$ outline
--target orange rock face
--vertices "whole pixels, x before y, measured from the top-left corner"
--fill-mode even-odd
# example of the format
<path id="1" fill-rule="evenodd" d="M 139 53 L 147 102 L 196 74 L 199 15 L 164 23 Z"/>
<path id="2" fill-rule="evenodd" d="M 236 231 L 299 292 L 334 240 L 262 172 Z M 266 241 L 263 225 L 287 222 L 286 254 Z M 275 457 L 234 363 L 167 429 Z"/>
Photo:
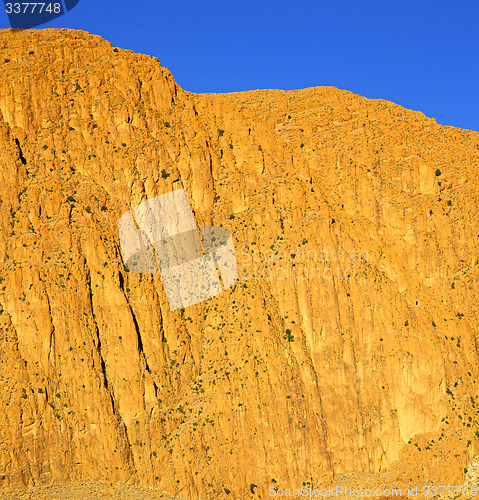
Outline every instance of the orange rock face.
<path id="1" fill-rule="evenodd" d="M 296 91 L 265 90 L 221 95 L 185 93 L 157 59 L 114 48 L 105 40 L 81 31 L 50 30 L 0 31 L 0 488 L 99 480 L 155 487 L 184 498 L 267 498 L 270 486 L 282 489 L 307 486 L 399 487 L 404 493 L 409 485 L 463 485 L 467 469 L 479 449 L 478 325 L 479 193 L 479 133 L 438 125 L 434 120 L 386 101 L 367 99 L 336 88 L 321 87 Z M 240 275 L 234 287 L 204 302 L 171 312 L 160 275 L 126 272 L 118 238 L 118 219 L 139 203 L 183 187 L 186 191 L 198 226 L 223 226 L 232 233 Z"/>

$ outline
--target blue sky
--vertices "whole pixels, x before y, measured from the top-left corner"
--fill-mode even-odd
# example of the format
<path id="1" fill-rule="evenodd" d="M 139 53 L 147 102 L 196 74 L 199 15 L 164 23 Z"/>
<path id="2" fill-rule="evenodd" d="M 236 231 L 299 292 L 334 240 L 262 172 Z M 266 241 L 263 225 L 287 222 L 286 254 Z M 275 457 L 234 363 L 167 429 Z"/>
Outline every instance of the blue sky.
<path id="1" fill-rule="evenodd" d="M 208 2 L 141 0 L 81 0 L 73 10 L 41 27 L 64 27 L 85 30 L 106 38 L 116 46 L 155 56 L 170 70 L 181 87 L 191 92 L 227 92 L 264 88 L 297 89 L 315 86 L 335 86 L 367 97 L 386 99 L 408 108 L 418 110 L 442 124 L 479 131 L 479 0 L 454 2 L 421 0 L 394 2 L 374 0 L 249 1 L 212 1 Z M 0 6 L 0 27 L 9 27 L 7 15 Z"/>

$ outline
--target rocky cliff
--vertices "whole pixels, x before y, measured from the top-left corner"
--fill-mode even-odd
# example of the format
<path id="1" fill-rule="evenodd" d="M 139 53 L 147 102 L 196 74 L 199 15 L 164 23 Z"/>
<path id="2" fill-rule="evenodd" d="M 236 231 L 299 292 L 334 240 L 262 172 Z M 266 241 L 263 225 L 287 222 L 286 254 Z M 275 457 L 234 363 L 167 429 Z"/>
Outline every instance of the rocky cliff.
<path id="1" fill-rule="evenodd" d="M 219 95 L 185 93 L 157 59 L 116 48 L 104 40 L 82 31 L 50 30 L 0 30 L 0 484 L 2 488 L 98 480 L 155 487 L 185 498 L 269 498 L 268 488 L 339 485 L 388 486 L 463 484 L 467 469 L 479 449 L 478 351 L 479 133 L 438 125 L 435 120 L 386 101 L 367 99 L 337 88 L 321 87 L 296 91 L 265 90 Z M 183 187 L 187 192 L 198 225 L 224 226 L 233 235 L 240 276 L 234 287 L 207 301 L 176 311 L 170 311 L 160 275 L 126 272 L 118 239 L 118 219 L 138 203 Z"/>

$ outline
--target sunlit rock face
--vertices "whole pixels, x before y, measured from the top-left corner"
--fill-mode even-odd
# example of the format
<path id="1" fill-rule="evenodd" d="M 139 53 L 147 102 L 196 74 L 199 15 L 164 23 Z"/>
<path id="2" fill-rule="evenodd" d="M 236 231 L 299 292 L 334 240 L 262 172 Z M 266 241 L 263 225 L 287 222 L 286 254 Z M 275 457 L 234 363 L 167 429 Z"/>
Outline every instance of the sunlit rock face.
<path id="1" fill-rule="evenodd" d="M 289 92 L 269 90 L 219 95 L 185 93 L 157 59 L 112 47 L 110 43 L 83 31 L 50 30 L 0 31 L 0 479 L 1 488 L 85 480 L 103 480 L 156 487 L 187 499 L 268 497 L 270 487 L 354 485 L 462 484 L 469 464 L 478 451 L 478 257 L 479 133 L 438 125 L 434 120 L 386 101 L 367 99 L 336 88 L 322 87 Z M 237 281 L 225 282 L 203 301 L 173 310 L 160 274 L 154 264 L 137 273 L 128 268 L 122 254 L 119 227 L 121 217 L 149 200 L 185 189 L 203 256 L 211 228 L 223 228 L 237 265 Z"/>

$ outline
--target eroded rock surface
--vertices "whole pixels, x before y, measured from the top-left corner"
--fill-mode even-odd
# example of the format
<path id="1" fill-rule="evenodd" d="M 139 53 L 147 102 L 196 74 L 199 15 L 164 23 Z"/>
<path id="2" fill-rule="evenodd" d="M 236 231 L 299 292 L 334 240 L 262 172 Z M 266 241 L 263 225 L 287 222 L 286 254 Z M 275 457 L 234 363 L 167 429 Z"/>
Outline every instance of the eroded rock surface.
<path id="1" fill-rule="evenodd" d="M 219 95 L 185 93 L 157 59 L 116 48 L 102 39 L 81 31 L 51 30 L 0 31 L 0 486 L 4 488 L 71 482 L 86 479 L 151 486 L 185 498 L 266 498 L 270 484 L 283 488 L 367 482 L 371 485 L 463 484 L 466 470 L 479 448 L 478 415 L 478 218 L 479 133 L 438 125 L 435 120 L 386 101 L 367 99 L 337 88 L 321 87 L 296 91 L 265 90 Z M 223 226 L 233 234 L 240 277 L 233 288 L 205 302 L 170 312 L 159 274 L 126 273 L 119 246 L 118 220 L 125 212 L 145 200 L 182 188 L 186 189 L 198 226 Z"/>

